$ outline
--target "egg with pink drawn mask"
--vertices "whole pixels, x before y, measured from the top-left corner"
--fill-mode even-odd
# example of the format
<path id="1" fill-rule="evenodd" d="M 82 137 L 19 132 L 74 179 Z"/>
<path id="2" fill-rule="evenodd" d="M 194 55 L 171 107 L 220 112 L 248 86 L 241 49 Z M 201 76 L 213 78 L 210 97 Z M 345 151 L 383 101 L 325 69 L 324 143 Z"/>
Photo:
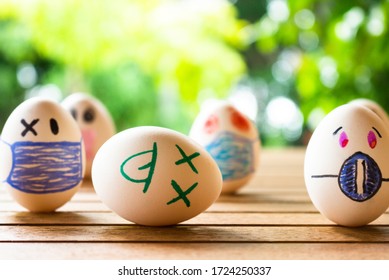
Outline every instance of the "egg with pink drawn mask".
<path id="1" fill-rule="evenodd" d="M 116 129 L 110 113 L 100 100 L 90 95 L 83 93 L 73 93 L 64 99 L 61 104 L 70 112 L 80 127 L 84 143 L 85 143 L 86 159 L 86 168 L 85 177 L 91 177 L 91 166 L 96 153 L 103 143 L 116 133 Z"/>
<path id="2" fill-rule="evenodd" d="M 319 124 L 315 130 L 308 144 L 305 157 L 304 172 L 306 187 L 313 204 L 328 219 L 340 225 L 353 227 L 366 225 L 376 219 L 385 212 L 389 205 L 389 164 L 387 158 L 389 151 L 389 132 L 384 121 L 368 107 L 354 104 L 347 104 L 339 107 L 330 112 Z"/>
<path id="3" fill-rule="evenodd" d="M 222 194 L 233 193 L 247 184 L 253 177 L 258 168 L 261 145 L 258 131 L 254 123 L 229 102 L 222 100 L 216 100 L 205 103 L 194 121 L 189 134 L 190 137 L 198 142 L 210 153 L 218 165 L 222 173 L 223 181 Z"/>

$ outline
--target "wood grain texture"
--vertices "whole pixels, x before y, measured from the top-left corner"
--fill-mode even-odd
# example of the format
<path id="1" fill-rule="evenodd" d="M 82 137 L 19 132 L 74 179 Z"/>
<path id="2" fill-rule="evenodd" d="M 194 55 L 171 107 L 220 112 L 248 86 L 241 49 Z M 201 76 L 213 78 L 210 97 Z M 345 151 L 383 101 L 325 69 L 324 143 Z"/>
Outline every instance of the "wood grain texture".
<path id="1" fill-rule="evenodd" d="M 0 190 L 0 259 L 389 259 L 389 213 L 387 212 L 366 227 L 352 228 L 337 226 L 319 213 L 312 204 L 305 188 L 303 176 L 304 148 L 292 148 L 279 150 L 266 149 L 262 152 L 260 168 L 253 179 L 235 195 L 223 195 L 203 213 L 178 225 L 167 227 L 145 227 L 134 224 L 121 218 L 102 203 L 96 194 L 90 181 L 86 181 L 77 194 L 65 205 L 53 213 L 31 213 L 13 201 L 3 186 Z"/>

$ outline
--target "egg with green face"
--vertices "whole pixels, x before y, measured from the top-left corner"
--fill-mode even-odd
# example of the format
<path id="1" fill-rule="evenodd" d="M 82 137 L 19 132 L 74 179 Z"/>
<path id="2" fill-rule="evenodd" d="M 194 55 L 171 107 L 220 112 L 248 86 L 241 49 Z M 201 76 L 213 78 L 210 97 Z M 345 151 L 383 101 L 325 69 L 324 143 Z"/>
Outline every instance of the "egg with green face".
<path id="1" fill-rule="evenodd" d="M 0 150 L 0 178 L 13 198 L 22 206 L 33 212 L 48 212 L 53 211 L 65 204 L 76 193 L 82 182 L 85 169 L 85 152 L 80 129 L 70 114 L 56 102 L 47 99 L 36 97 L 25 101 L 15 108 L 8 118 L 1 133 Z"/>
<path id="2" fill-rule="evenodd" d="M 85 145 L 86 159 L 86 166 L 85 177 L 89 178 L 91 175 L 91 168 L 94 157 L 98 150 L 105 141 L 115 134 L 116 130 L 115 125 L 110 113 L 104 104 L 98 99 L 90 95 L 83 93 L 73 93 L 67 97 L 61 102 L 62 106 L 70 112 L 76 121 L 80 128 Z"/>
<path id="3" fill-rule="evenodd" d="M 222 194 L 233 193 L 246 185 L 253 177 L 258 170 L 261 145 L 258 131 L 254 123 L 250 119 L 235 108 L 230 102 L 222 100 L 211 101 L 202 108 L 193 123 L 189 133 L 190 137 L 199 143 L 210 153 L 217 163 L 222 173 L 223 179 L 223 185 Z"/>
<path id="4" fill-rule="evenodd" d="M 389 205 L 389 164 L 387 157 L 389 150 L 389 132 L 383 120 L 371 110 L 363 106 L 352 104 L 346 104 L 335 109 L 323 119 L 315 130 L 307 146 L 304 164 L 304 174 L 307 191 L 315 207 L 330 220 L 340 225 L 347 226 L 361 226 L 372 222 L 385 212 Z"/>
<path id="5" fill-rule="evenodd" d="M 222 184 L 221 174 L 214 160 L 200 145 L 185 135 L 170 129 L 151 126 L 141 126 L 132 128 L 119 132 L 104 143 L 96 154 L 92 167 L 92 181 L 97 194 L 104 204 L 120 216 L 127 220 L 138 224 L 150 226 L 166 226 L 176 224 L 197 216 L 213 204 L 220 195 Z"/>

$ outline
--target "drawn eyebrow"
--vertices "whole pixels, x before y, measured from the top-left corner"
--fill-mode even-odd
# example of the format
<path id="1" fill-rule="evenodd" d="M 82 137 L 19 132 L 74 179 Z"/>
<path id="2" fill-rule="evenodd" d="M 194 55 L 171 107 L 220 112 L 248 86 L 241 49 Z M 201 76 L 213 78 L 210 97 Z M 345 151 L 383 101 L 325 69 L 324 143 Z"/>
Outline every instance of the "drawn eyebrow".
<path id="1" fill-rule="evenodd" d="M 381 139 L 382 137 L 378 130 L 374 127 L 372 127 L 376 132 Z"/>
<path id="2" fill-rule="evenodd" d="M 337 128 L 333 133 L 333 135 L 335 135 L 344 127 L 340 126 L 342 127 Z"/>

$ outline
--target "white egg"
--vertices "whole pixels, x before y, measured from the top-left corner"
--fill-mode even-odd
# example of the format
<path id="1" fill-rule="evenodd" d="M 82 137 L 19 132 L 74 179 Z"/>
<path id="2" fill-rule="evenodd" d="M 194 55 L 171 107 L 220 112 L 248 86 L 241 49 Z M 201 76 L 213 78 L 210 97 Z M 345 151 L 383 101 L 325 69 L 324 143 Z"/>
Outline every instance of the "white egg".
<path id="1" fill-rule="evenodd" d="M 355 104 L 364 106 L 368 108 L 377 114 L 385 123 L 388 128 L 389 128 L 389 117 L 386 111 L 376 102 L 372 100 L 363 98 L 359 98 L 350 102 L 350 104 Z"/>
<path id="2" fill-rule="evenodd" d="M 335 109 L 323 119 L 314 132 L 307 147 L 304 166 L 304 174 L 307 190 L 314 205 L 322 214 L 335 223 L 345 226 L 360 226 L 368 224 L 385 212 L 389 205 L 389 164 L 387 157 L 389 150 L 389 133 L 385 124 L 374 112 L 363 106 L 352 104 L 346 104 Z"/>
<path id="3" fill-rule="evenodd" d="M 232 193 L 244 186 L 252 179 L 259 166 L 259 160 L 261 144 L 259 138 L 259 134 L 257 129 L 253 122 L 247 117 L 241 113 L 230 103 L 226 101 L 213 101 L 202 108 L 194 121 L 189 133 L 190 137 L 202 145 L 212 156 L 216 161 L 221 171 L 223 178 L 223 186 L 222 193 Z"/>
<path id="4" fill-rule="evenodd" d="M 72 114 L 80 127 L 85 146 L 86 158 L 86 166 L 85 177 L 90 177 L 92 163 L 96 153 L 103 143 L 116 133 L 116 128 L 109 112 L 102 102 L 96 98 L 84 93 L 73 93 L 63 100 L 61 104 Z"/>
<path id="5" fill-rule="evenodd" d="M 202 147 L 186 136 L 178 132 L 169 129 L 158 127 L 144 126 L 125 130 L 115 135 L 102 145 L 95 157 L 92 167 L 92 180 L 97 194 L 104 203 L 121 217 L 138 224 L 152 226 L 163 226 L 176 224 L 189 219 L 205 211 L 220 195 L 222 182 L 221 174 L 214 160 Z"/>
<path id="6" fill-rule="evenodd" d="M 4 183 L 13 198 L 22 206 L 33 212 L 44 212 L 53 211 L 69 201 L 81 185 L 85 168 L 84 163 L 84 149 L 80 130 L 71 115 L 56 102 L 43 98 L 35 97 L 25 101 L 15 108 L 7 120 L 2 131 L 0 144 L 0 178 Z"/>

